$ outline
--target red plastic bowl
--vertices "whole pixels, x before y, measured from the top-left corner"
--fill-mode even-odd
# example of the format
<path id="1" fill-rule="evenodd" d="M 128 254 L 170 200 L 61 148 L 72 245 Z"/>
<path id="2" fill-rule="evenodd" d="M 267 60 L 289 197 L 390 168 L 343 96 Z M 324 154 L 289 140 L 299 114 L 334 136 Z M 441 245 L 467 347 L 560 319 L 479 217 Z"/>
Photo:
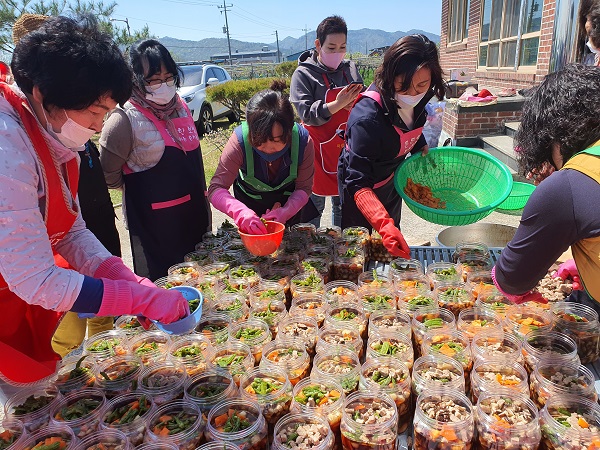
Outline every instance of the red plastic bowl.
<path id="1" fill-rule="evenodd" d="M 247 234 L 239 230 L 240 237 L 243 243 L 249 252 L 256 256 L 266 256 L 275 252 L 279 247 L 283 237 L 285 226 L 281 223 L 273 221 L 268 221 L 264 224 L 267 229 L 267 234 L 257 235 Z"/>

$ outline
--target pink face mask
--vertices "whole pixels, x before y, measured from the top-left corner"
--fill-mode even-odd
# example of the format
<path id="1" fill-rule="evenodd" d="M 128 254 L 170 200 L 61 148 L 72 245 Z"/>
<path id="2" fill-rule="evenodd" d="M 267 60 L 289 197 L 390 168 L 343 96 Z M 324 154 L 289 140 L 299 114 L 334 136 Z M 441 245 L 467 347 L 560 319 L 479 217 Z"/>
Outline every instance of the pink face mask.
<path id="1" fill-rule="evenodd" d="M 327 53 L 323 50 L 321 50 L 320 55 L 321 62 L 329 68 L 334 70 L 338 68 L 344 57 L 346 53 Z"/>

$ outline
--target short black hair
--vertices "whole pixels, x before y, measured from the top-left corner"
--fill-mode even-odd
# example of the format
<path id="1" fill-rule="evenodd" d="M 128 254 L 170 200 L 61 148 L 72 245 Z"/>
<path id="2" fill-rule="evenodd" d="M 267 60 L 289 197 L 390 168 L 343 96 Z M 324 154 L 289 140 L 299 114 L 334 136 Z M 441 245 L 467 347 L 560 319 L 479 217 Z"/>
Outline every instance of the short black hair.
<path id="1" fill-rule="evenodd" d="M 154 39 L 146 39 L 135 43 L 130 47 L 129 52 L 130 63 L 133 70 L 134 83 L 143 91 L 149 93 L 144 80 L 161 71 L 161 63 L 165 65 L 166 70 L 174 76 L 175 80 L 175 86 L 179 89 L 183 74 L 166 47 L 158 41 Z M 144 72 L 144 59 L 148 65 L 148 69 L 147 73 Z"/>
<path id="2" fill-rule="evenodd" d="M 44 98 L 43 102 L 46 109 L 51 105 L 60 108 L 75 110 L 85 109 L 107 94 L 115 101 L 122 105 L 129 99 L 132 89 L 132 79 L 131 72 L 121 52 L 110 36 L 99 29 L 96 19 L 92 16 L 82 16 L 76 19 L 59 16 L 48 19 L 40 28 L 25 35 L 16 46 L 13 55 L 11 66 L 16 83 L 24 93 L 32 94 L 34 86 L 38 87 Z"/>
<path id="3" fill-rule="evenodd" d="M 588 34 L 588 37 L 591 42 L 596 48 L 600 48 L 600 3 L 594 3 L 586 17 L 586 22 L 589 20 L 591 24 L 591 29 Z"/>
<path id="4" fill-rule="evenodd" d="M 283 92 L 286 87 L 285 81 L 281 80 L 274 80 L 270 88 L 259 92 L 250 99 L 246 107 L 246 120 L 248 124 L 250 133 L 249 134 L 251 144 L 255 148 L 273 138 L 272 131 L 274 123 L 279 123 L 283 129 L 283 133 L 282 140 L 289 144 L 291 140 L 292 129 L 294 124 L 294 111 L 287 95 Z"/>
<path id="5" fill-rule="evenodd" d="M 383 61 L 376 71 L 375 76 L 375 82 L 376 86 L 386 99 L 393 98 L 395 94 L 394 81 L 399 74 L 404 76 L 401 90 L 408 90 L 412 84 L 412 78 L 419 69 L 426 67 L 431 70 L 431 88 L 440 101 L 445 96 L 445 84 L 443 78 L 443 71 L 440 64 L 438 50 L 436 44 L 422 34 L 416 34 L 402 37 L 389 47 L 384 56 Z"/>
<path id="6" fill-rule="evenodd" d="M 347 36 L 348 33 L 347 26 L 345 21 L 342 17 L 335 15 L 326 18 L 319 24 L 316 31 L 316 35 L 321 45 L 324 45 L 326 39 L 328 35 L 335 34 L 343 34 Z"/>
<path id="7" fill-rule="evenodd" d="M 564 163 L 576 153 L 585 149 L 600 139 L 600 116 L 597 111 L 600 100 L 600 71 L 597 67 L 573 64 L 561 70 L 547 75 L 542 83 L 534 89 L 532 94 L 524 103 L 521 122 L 515 138 L 517 149 L 517 158 L 522 174 L 535 173 L 547 162 L 552 162 L 552 144 L 559 144 Z"/>

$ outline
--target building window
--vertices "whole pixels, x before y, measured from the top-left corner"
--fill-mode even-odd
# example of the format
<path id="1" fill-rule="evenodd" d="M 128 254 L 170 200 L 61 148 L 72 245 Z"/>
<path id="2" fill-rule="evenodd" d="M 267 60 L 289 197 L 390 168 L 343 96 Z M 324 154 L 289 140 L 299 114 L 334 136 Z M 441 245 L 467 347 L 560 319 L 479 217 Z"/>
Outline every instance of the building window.
<path id="1" fill-rule="evenodd" d="M 448 16 L 449 20 L 448 29 L 449 29 L 448 36 L 448 43 L 453 43 L 460 42 L 467 38 L 468 32 L 469 1 L 470 0 L 449 0 L 449 9 Z"/>
<path id="2" fill-rule="evenodd" d="M 541 26 L 543 0 L 483 0 L 483 4 L 480 44 L 479 43 L 479 66 L 490 68 L 517 68 L 523 66 L 536 66 Z"/>

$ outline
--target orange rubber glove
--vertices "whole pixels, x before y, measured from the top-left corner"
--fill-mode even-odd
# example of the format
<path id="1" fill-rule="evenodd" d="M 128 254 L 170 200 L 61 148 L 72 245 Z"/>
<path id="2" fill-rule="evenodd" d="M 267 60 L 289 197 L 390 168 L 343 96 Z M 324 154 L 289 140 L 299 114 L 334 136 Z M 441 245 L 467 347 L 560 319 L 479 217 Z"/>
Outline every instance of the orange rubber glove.
<path id="1" fill-rule="evenodd" d="M 410 259 L 410 250 L 400 230 L 395 226 L 394 221 L 389 215 L 385 208 L 372 189 L 368 188 L 362 188 L 353 197 L 358 208 L 374 229 L 378 231 L 381 236 L 384 245 L 391 255 L 408 259 Z"/>

